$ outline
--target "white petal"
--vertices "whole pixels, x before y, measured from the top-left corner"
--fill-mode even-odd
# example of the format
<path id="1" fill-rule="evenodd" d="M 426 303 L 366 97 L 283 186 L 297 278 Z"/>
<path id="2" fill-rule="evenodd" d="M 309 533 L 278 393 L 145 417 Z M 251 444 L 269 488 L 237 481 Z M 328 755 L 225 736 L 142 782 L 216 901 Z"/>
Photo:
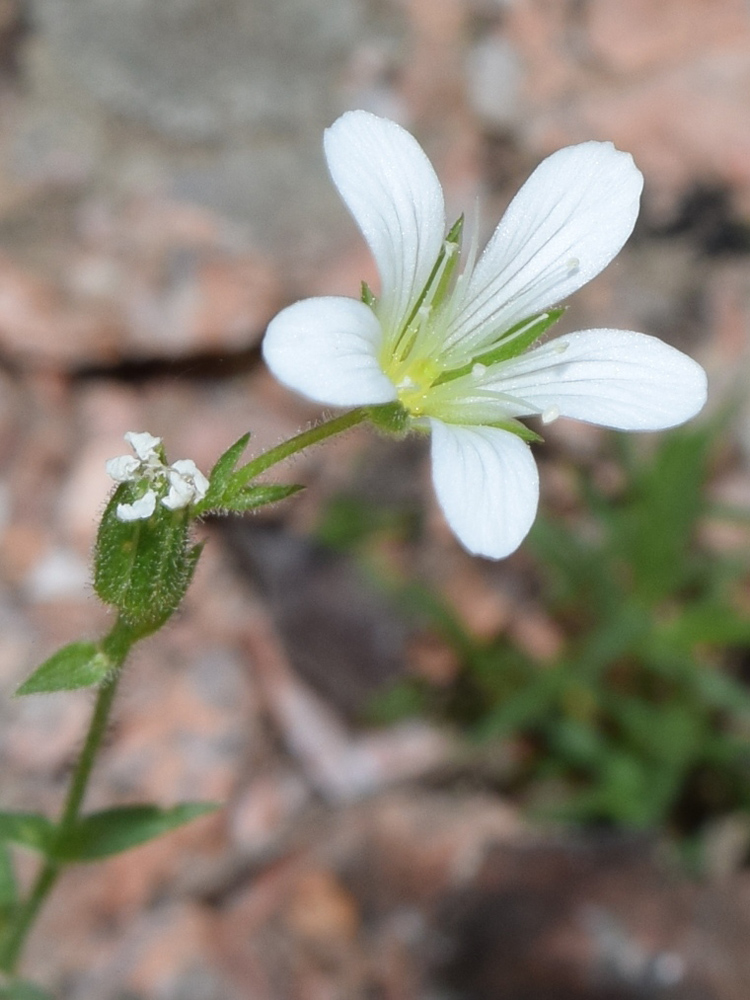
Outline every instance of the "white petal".
<path id="1" fill-rule="evenodd" d="M 141 462 L 136 458 L 130 455 L 123 455 L 106 461 L 106 472 L 116 483 L 132 481 L 136 478 L 141 466 Z"/>
<path id="2" fill-rule="evenodd" d="M 386 331 L 394 330 L 403 323 L 430 276 L 445 235 L 445 213 L 441 186 L 429 160 L 415 139 L 404 129 L 395 123 L 363 111 L 353 111 L 343 115 L 325 133 L 325 151 L 331 176 L 369 246 L 377 264 L 381 282 L 379 313 Z"/>
<path id="3" fill-rule="evenodd" d="M 463 308 L 449 332 L 450 345 L 460 341 L 475 345 L 494 330 L 503 330 L 559 302 L 597 275 L 616 255 L 630 235 L 636 221 L 643 180 L 630 155 L 616 150 L 612 143 L 592 141 L 558 150 L 542 162 L 515 196 L 478 263 L 464 291 Z"/>
<path id="4" fill-rule="evenodd" d="M 154 512 L 156 504 L 156 496 L 153 490 L 149 490 L 142 497 L 130 504 L 118 504 L 116 511 L 116 515 L 119 520 L 125 522 L 129 522 L 137 520 L 148 519 Z"/>
<path id="5" fill-rule="evenodd" d="M 154 457 L 156 453 L 156 449 L 161 443 L 161 438 L 153 436 L 147 432 L 127 432 L 123 437 L 131 446 L 140 460 L 145 462 Z"/>
<path id="6" fill-rule="evenodd" d="M 162 497 L 161 504 L 172 511 L 187 507 L 195 498 L 195 491 L 191 483 L 182 477 L 175 473 L 170 473 L 170 489 L 166 497 Z"/>
<path id="7" fill-rule="evenodd" d="M 380 324 L 370 308 L 352 299 L 333 297 L 306 299 L 286 308 L 270 322 L 263 343 L 263 355 L 273 374 L 286 385 L 318 402 L 338 406 L 351 406 L 385 403 L 396 399 L 396 389 L 380 368 L 378 357 L 382 336 Z"/>
<path id="8" fill-rule="evenodd" d="M 538 501 L 538 473 L 530 448 L 515 434 L 493 427 L 462 427 L 431 419 L 433 481 L 439 503 L 450 526 L 460 541 L 471 553 L 497 559 L 507 556 L 517 548 L 529 530 L 535 517 Z"/>
<path id="9" fill-rule="evenodd" d="M 630 331 L 595 329 L 564 336 L 499 367 L 499 378 L 492 379 L 492 388 L 520 399 L 529 404 L 526 414 L 548 412 L 618 429 L 643 431 L 664 429 L 684 422 L 700 411 L 706 401 L 707 383 L 705 371 L 691 358 L 654 337 Z"/>
<path id="10" fill-rule="evenodd" d="M 200 500 L 206 495 L 209 487 L 209 481 L 205 476 L 198 468 L 193 460 L 188 459 L 178 460 L 172 464 L 170 474 L 170 482 L 172 471 L 189 482 L 193 490 L 194 498 Z"/>
<path id="11" fill-rule="evenodd" d="M 173 472 L 180 476 L 187 478 L 193 478 L 198 471 L 197 467 L 194 461 L 190 459 L 182 459 L 174 462 L 169 468 L 169 472 Z"/>

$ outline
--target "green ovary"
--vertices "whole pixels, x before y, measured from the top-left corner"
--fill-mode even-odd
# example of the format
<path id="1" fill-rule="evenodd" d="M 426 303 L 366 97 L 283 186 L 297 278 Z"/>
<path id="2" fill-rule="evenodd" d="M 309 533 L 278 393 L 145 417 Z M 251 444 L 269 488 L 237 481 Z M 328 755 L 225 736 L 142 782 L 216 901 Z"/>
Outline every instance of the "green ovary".
<path id="1" fill-rule="evenodd" d="M 399 365 L 397 372 L 386 372 L 392 379 L 396 388 L 400 402 L 409 413 L 415 416 L 423 415 L 426 411 L 427 401 L 434 381 L 441 374 L 441 368 L 433 361 L 429 359 L 421 359 L 405 365 Z"/>

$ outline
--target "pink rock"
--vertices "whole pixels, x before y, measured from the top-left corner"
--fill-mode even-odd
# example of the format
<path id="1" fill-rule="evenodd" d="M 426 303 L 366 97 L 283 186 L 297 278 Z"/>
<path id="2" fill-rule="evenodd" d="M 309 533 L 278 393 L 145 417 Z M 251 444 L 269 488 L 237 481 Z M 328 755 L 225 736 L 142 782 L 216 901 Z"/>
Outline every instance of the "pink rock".
<path id="1" fill-rule="evenodd" d="M 596 57 L 619 74 L 632 74 L 650 70 L 660 71 L 672 64 L 691 61 L 712 49 L 729 50 L 738 46 L 746 49 L 750 43 L 750 22 L 747 7 L 741 0 L 722 0 L 721 4 L 708 0 L 662 0 L 657 4 L 644 0 L 599 0 L 586 8 L 584 28 L 588 44 Z"/>
<path id="2" fill-rule="evenodd" d="M 299 776 L 290 771 L 275 770 L 269 774 L 264 774 L 256 778 L 233 805 L 230 820 L 230 827 L 232 839 L 245 855 L 252 857 L 261 856 L 278 845 L 283 834 L 288 832 L 290 824 L 309 798 L 309 789 Z"/>
<path id="3" fill-rule="evenodd" d="M 525 68 L 522 90 L 525 141 L 535 156 L 543 156 L 560 146 L 589 139 L 610 139 L 632 153 L 646 176 L 646 198 L 666 211 L 672 208 L 685 190 L 698 181 L 726 183 L 736 188 L 745 205 L 750 205 L 750 140 L 746 126 L 750 105 L 750 20 L 742 0 L 729 0 L 719 5 L 700 0 L 683 3 L 673 0 L 655 6 L 644 0 L 605 0 L 587 6 L 581 18 L 570 18 L 564 5 L 544 6 L 525 1 L 509 7 L 506 30 Z"/>
<path id="4" fill-rule="evenodd" d="M 0 254 L 0 342 L 9 356 L 27 363 L 42 363 L 64 366 L 115 361 L 116 355 L 116 338 L 108 311 L 99 307 L 87 310 L 65 301 L 63 293 L 51 283 L 18 266 L 6 256 Z"/>
<path id="5" fill-rule="evenodd" d="M 301 681 L 289 667 L 281 645 L 268 624 L 264 629 L 257 621 L 252 636 L 248 636 L 254 671 L 268 709 L 287 746 L 299 761 L 311 783 L 331 801 L 350 801 L 395 782 L 415 777 L 435 767 L 450 756 L 452 745 L 444 735 L 423 724 L 409 723 L 392 729 L 360 736 L 351 734 L 329 706 Z"/>

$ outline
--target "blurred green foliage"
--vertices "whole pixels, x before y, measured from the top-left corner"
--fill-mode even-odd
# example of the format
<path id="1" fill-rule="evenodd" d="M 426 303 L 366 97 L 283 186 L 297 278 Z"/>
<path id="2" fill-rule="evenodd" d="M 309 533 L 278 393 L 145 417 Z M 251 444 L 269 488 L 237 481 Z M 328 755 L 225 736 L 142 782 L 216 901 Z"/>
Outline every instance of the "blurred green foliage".
<path id="1" fill-rule="evenodd" d="M 529 805 L 568 820 L 642 827 L 666 827 L 682 837 L 698 831 L 710 820 L 750 807 L 750 634 L 747 549 L 720 555 L 701 544 L 698 528 L 705 518 L 732 514 L 708 510 L 707 485 L 722 426 L 716 423 L 672 432 L 645 459 L 623 435 L 613 439 L 617 489 L 603 491 L 592 474 L 579 475 L 579 513 L 568 518 L 540 515 L 525 546 L 535 565 L 537 600 L 562 628 L 563 646 L 553 662 L 539 663 L 505 633 L 490 642 L 477 641 L 436 594 L 417 582 L 389 584 L 403 606 L 451 647 L 461 666 L 446 685 L 412 677 L 385 691 L 372 707 L 372 716 L 382 723 L 414 713 L 449 722 L 473 739 L 503 741 L 515 751 L 497 784 Z M 394 515 L 348 500 L 329 510 L 320 535 L 331 544 L 351 548 L 395 522 Z"/>

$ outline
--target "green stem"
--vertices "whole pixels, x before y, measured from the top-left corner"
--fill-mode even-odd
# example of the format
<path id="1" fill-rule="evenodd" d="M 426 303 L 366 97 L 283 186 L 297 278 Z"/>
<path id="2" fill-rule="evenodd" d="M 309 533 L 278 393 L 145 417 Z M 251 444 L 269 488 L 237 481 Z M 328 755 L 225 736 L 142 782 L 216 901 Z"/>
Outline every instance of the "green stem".
<path id="1" fill-rule="evenodd" d="M 110 713 L 117 690 L 120 673 L 118 670 L 99 690 L 86 740 L 73 775 L 59 826 L 59 834 L 62 838 L 77 820 L 97 754 L 106 731 Z"/>
<path id="2" fill-rule="evenodd" d="M 72 776 L 62 815 L 57 828 L 57 837 L 64 838 L 77 821 L 94 764 L 105 734 L 123 663 L 136 637 L 119 619 L 101 645 L 112 661 L 115 669 L 111 677 L 100 686 L 86 739 Z M 52 859 L 46 859 L 27 897 L 17 913 L 14 925 L 4 941 L 0 953 L 0 969 L 11 974 L 15 972 L 26 940 L 46 899 L 60 875 L 64 865 Z"/>
<path id="3" fill-rule="evenodd" d="M 244 482 L 248 482 L 276 464 L 309 447 L 359 424 L 369 417 L 369 408 L 357 408 L 300 433 L 257 457 L 239 469 L 236 476 Z"/>
<path id="4" fill-rule="evenodd" d="M 48 860 L 40 871 L 31 889 L 28 897 L 19 910 L 13 927 L 9 936 L 5 939 L 0 957 L 0 969 L 9 974 L 13 974 L 16 970 L 25 941 L 47 896 L 56 882 L 60 872 L 60 866 Z"/>

